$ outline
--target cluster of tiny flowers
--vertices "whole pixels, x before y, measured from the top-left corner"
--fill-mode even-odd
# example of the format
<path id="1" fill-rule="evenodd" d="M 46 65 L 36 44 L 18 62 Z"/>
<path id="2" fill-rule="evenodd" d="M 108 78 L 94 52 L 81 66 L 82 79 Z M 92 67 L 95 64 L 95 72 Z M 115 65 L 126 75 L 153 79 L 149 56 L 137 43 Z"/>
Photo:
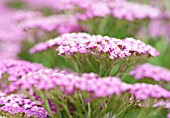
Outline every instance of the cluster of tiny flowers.
<path id="1" fill-rule="evenodd" d="M 15 115 L 16 114 L 22 114 L 26 116 L 27 117 L 45 118 L 48 116 L 48 115 L 46 111 L 42 106 L 42 103 L 41 102 L 37 102 L 33 101 L 32 100 L 27 98 L 23 95 L 19 94 L 15 94 L 7 95 L 3 93 L 0 93 L 0 112 L 2 113 Z"/>
<path id="2" fill-rule="evenodd" d="M 137 79 L 138 80 L 144 78 L 150 78 L 156 81 L 164 81 L 169 82 L 170 80 L 170 70 L 164 68 L 159 66 L 155 66 L 148 63 L 144 63 L 146 64 L 136 66 L 130 73 L 130 75 L 134 76 L 136 80 Z"/>
<path id="3" fill-rule="evenodd" d="M 76 18 L 71 15 L 52 15 L 54 16 L 42 17 L 37 17 L 33 19 L 28 19 L 24 21 L 19 24 L 21 28 L 25 30 L 32 29 L 38 29 L 48 32 L 55 31 L 60 34 L 68 33 L 71 32 L 75 31 L 75 32 L 80 30 L 78 23 Z"/>
<path id="4" fill-rule="evenodd" d="M 80 1 L 74 0 L 64 0 L 64 1 L 57 3 L 56 2 L 55 9 L 58 10 L 70 10 L 78 7 L 84 11 L 83 13 L 77 13 L 77 18 L 81 20 L 86 20 L 90 18 L 99 17 L 105 17 L 109 15 L 119 19 L 124 19 L 132 21 L 132 20 L 139 19 L 144 19 L 148 18 L 151 19 L 158 18 L 160 15 L 160 11 L 157 9 L 148 5 L 144 4 L 135 3 L 123 1 L 119 2 L 121 1 L 112 0 L 114 1 L 102 0 L 97 0 L 99 1 L 93 0 L 89 1 L 89 0 L 85 3 Z"/>
<path id="5" fill-rule="evenodd" d="M 120 2 L 122 3 L 116 2 L 116 4 L 114 3 L 110 5 L 112 10 L 112 15 L 119 19 L 125 18 L 127 20 L 142 19 L 148 18 L 153 19 L 158 18 L 160 15 L 160 11 L 157 9 L 152 7 L 145 4 L 146 5 L 142 4 L 144 5 L 141 4 L 129 2 Z"/>
<path id="6" fill-rule="evenodd" d="M 40 9 L 44 8 L 48 8 L 59 11 L 62 10 L 71 10 L 76 6 L 77 6 L 81 8 L 88 8 L 88 6 L 95 2 L 110 2 L 117 1 L 121 2 L 126 0 L 86 0 L 84 3 L 84 0 L 56 0 L 58 1 L 54 0 L 35 0 L 37 1 L 33 0 L 22 0 L 29 6 L 27 7 L 42 8 Z"/>
<path id="7" fill-rule="evenodd" d="M 88 93 L 93 95 L 95 97 L 100 97 L 111 96 L 115 94 L 119 94 L 125 92 L 130 89 L 130 85 L 127 84 L 122 82 L 121 81 L 119 78 L 112 77 L 102 78 L 98 78 L 97 75 L 92 73 L 88 74 L 84 74 L 79 77 L 79 76 L 73 74 L 63 73 L 53 70 L 43 69 L 42 70 L 38 70 L 40 71 L 30 73 L 25 76 L 24 76 L 19 80 L 12 84 L 17 88 L 26 89 L 31 89 L 29 88 L 34 87 L 39 90 L 48 90 L 53 89 L 57 87 L 59 87 L 61 91 L 65 94 L 74 94 L 77 90 L 84 91 Z"/>
<path id="8" fill-rule="evenodd" d="M 159 51 L 158 53 L 154 48 L 150 46 L 145 44 L 139 40 L 136 40 L 132 38 L 127 38 L 123 40 L 112 38 L 105 36 L 104 37 L 99 35 L 91 35 L 84 33 L 72 33 L 68 34 L 65 34 L 52 40 L 47 41 L 47 42 L 36 45 L 30 51 L 30 53 L 40 52 L 49 48 L 51 48 L 58 45 L 57 50 L 59 53 L 59 55 L 68 55 L 76 53 L 80 53 L 82 54 L 86 53 L 93 54 L 96 52 L 101 53 L 108 53 L 110 57 L 110 59 L 113 59 L 117 57 L 124 58 L 124 57 L 132 55 L 135 51 L 138 54 L 147 54 L 155 57 L 155 56 L 159 55 Z"/>
<path id="9" fill-rule="evenodd" d="M 60 75 L 63 76 L 66 74 L 70 74 L 76 76 L 78 76 L 77 73 L 70 72 L 63 70 L 56 69 L 52 70 L 54 69 L 45 68 L 41 68 L 36 71 L 32 71 L 31 73 L 31 71 L 24 75 L 19 79 L 17 81 L 13 82 L 9 85 L 8 90 L 7 92 L 10 93 L 15 91 L 19 89 L 21 85 L 22 90 L 23 89 L 30 89 L 32 86 L 37 85 L 38 85 L 37 88 L 40 89 L 46 89 L 53 88 L 55 84 L 51 81 L 49 80 L 54 79 L 57 77 L 60 77 Z M 30 80 L 25 79 L 28 78 L 29 78 L 30 76 Z M 28 81 L 28 85 L 27 83 Z"/>
<path id="10" fill-rule="evenodd" d="M 29 72 L 33 72 L 38 70 L 42 68 L 46 68 L 43 65 L 35 63 L 31 63 L 26 61 L 20 60 L 8 59 L 10 60 L 4 60 L 0 62 L 0 69 L 2 73 L 3 74 L 8 73 L 9 75 L 8 80 L 11 81 L 16 81 L 17 79 L 18 78 L 25 75 Z"/>
<path id="11" fill-rule="evenodd" d="M 130 91 L 132 95 L 133 94 L 138 100 L 145 100 L 149 98 L 162 99 L 170 99 L 170 92 L 167 90 L 157 85 L 148 84 L 142 83 L 139 83 L 135 84 L 132 86 Z"/>
<path id="12" fill-rule="evenodd" d="M 21 77 L 25 75 L 29 72 L 33 72 L 38 70 L 42 68 L 46 68 L 44 66 L 40 64 L 32 63 L 25 61 L 21 60 L 7 59 L 8 60 L 4 60 L 0 61 L 0 66 L 1 76 L 0 80 L 2 81 L 1 85 L 0 83 L 2 91 L 7 92 L 8 90 L 8 84 L 6 83 L 10 82 L 13 82 L 20 78 Z"/>
<path id="13" fill-rule="evenodd" d="M 46 69 L 43 69 L 38 71 L 28 73 L 28 74 L 10 85 L 15 86 L 16 89 L 22 88 L 20 89 L 29 89 L 33 87 L 34 87 L 39 90 L 50 90 L 59 87 L 62 92 L 66 94 L 74 94 L 77 90 L 84 91 L 85 91 L 90 94 L 94 95 L 94 97 L 100 97 L 111 96 L 115 94 L 119 94 L 127 91 L 130 90 L 130 93 L 134 95 L 138 100 L 145 100 L 149 98 L 162 99 L 160 98 L 166 99 L 170 99 L 170 92 L 167 90 L 157 85 L 155 85 L 140 83 L 132 85 L 127 84 L 122 82 L 119 78 L 112 77 L 98 78 L 96 74 L 90 73 L 92 74 L 86 74 L 79 76 L 72 74 L 64 72 L 63 73 L 58 71 Z"/>

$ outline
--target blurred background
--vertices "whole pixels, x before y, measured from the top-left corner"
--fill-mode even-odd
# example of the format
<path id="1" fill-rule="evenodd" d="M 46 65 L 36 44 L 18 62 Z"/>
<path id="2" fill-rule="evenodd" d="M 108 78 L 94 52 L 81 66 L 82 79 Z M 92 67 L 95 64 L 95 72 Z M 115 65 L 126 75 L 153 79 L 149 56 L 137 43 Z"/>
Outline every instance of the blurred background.
<path id="1" fill-rule="evenodd" d="M 66 33 L 79 32 L 85 32 L 91 34 L 107 36 L 123 39 L 127 37 L 132 37 L 140 40 L 156 48 L 160 53 L 158 57 L 148 59 L 147 62 L 155 66 L 159 66 L 165 69 L 165 73 L 166 71 L 169 75 L 170 63 L 170 0 L 0 0 L 0 61 L 10 59 L 19 59 L 26 60 L 32 62 L 36 62 L 41 63 L 46 66 L 51 68 L 55 68 L 57 64 L 57 66 L 63 65 L 68 68 L 70 67 L 62 58 L 58 58 L 55 49 L 50 51 L 50 49 L 40 53 L 30 54 L 30 49 L 37 44 L 44 42 Z M 141 82 L 143 81 L 138 81 L 128 75 L 126 81 L 128 83 L 134 83 Z M 162 86 L 170 90 L 170 84 L 167 82 L 166 84 L 157 82 Z M 163 118 L 167 112 L 165 113 L 160 111 L 157 118 Z M 147 83 L 158 84 L 154 81 L 144 81 Z M 145 68 L 141 73 L 145 71 L 150 68 Z"/>
<path id="2" fill-rule="evenodd" d="M 170 0 L 103 0 L 39 0 L 0 0 L 0 27 L 0 60 L 12 58 L 18 58 L 30 61 L 34 61 L 42 63 L 49 67 L 53 67 L 54 65 L 49 64 L 47 60 L 50 60 L 50 56 L 45 56 L 29 55 L 29 49 L 38 43 L 43 42 L 52 38 L 56 37 L 65 33 L 76 32 L 86 32 L 92 34 L 97 34 L 109 36 L 118 38 L 123 39 L 127 37 L 133 37 L 153 46 L 160 52 L 160 56 L 146 60 L 150 63 L 156 65 L 161 66 L 170 70 Z"/>

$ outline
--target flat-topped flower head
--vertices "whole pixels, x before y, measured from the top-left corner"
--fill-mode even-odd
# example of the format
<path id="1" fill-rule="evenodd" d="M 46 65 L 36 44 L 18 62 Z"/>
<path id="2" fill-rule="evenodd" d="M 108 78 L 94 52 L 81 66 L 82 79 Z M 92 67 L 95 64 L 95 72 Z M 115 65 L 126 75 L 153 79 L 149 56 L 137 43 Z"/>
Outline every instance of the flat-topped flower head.
<path id="1" fill-rule="evenodd" d="M 136 83 L 138 84 L 134 84 L 132 87 L 130 92 L 139 100 L 145 100 L 150 98 L 159 99 L 170 99 L 170 91 L 167 90 L 157 85 L 148 84 L 142 83 Z"/>
<path id="2" fill-rule="evenodd" d="M 146 64 L 136 66 L 130 73 L 130 75 L 134 76 L 137 80 L 145 78 L 150 78 L 156 81 L 162 81 L 169 82 L 170 80 L 170 70 L 164 68 L 159 66 L 155 66 L 148 63 L 144 63 Z"/>
<path id="3" fill-rule="evenodd" d="M 66 34 L 67 38 L 61 36 L 61 40 L 63 41 L 59 46 L 57 49 L 57 50 L 59 53 L 59 55 L 70 55 L 75 53 L 79 53 L 83 54 L 88 53 L 94 55 L 92 54 L 99 53 L 108 53 L 111 59 L 113 59 L 117 57 L 122 58 L 132 55 L 135 51 L 138 54 L 147 54 L 151 56 L 157 56 L 158 54 L 158 52 L 153 48 L 145 44 L 139 40 L 136 40 L 132 38 L 127 38 L 123 40 L 112 38 L 105 36 L 104 37 L 99 35 L 91 35 L 79 33 L 79 34 L 74 33 L 72 34 Z M 74 37 L 76 38 L 73 38 Z"/>
<path id="4" fill-rule="evenodd" d="M 64 1 L 57 3 L 56 2 L 55 9 L 59 11 L 66 10 L 72 10 L 77 13 L 77 18 L 81 20 L 87 20 L 91 18 L 112 16 L 113 17 L 119 19 L 125 19 L 131 21 L 138 19 L 140 19 L 138 20 L 150 18 L 148 19 L 154 19 L 159 17 L 161 12 L 157 9 L 151 6 L 145 4 L 141 4 L 132 2 L 122 1 L 112 0 L 114 1 L 108 0 L 97 0 L 99 1 L 93 0 L 89 1 L 89 0 L 85 3 L 83 1 L 73 0 L 64 0 Z M 76 12 L 80 10 L 74 10 L 77 8 L 81 9 L 82 12 Z"/>
<path id="5" fill-rule="evenodd" d="M 43 43 L 44 42 L 35 45 L 34 47 L 30 49 L 30 53 L 32 54 L 36 52 L 41 52 L 47 50 L 47 49 L 59 46 L 61 43 L 62 45 L 62 42 L 66 40 L 66 41 L 71 39 L 82 38 L 84 37 L 85 39 L 86 37 L 89 38 L 92 36 L 90 34 L 84 33 L 66 33 L 68 34 L 64 34 L 60 36 L 53 39 L 47 41 Z"/>
<path id="6" fill-rule="evenodd" d="M 7 95 L 3 93 L 0 93 L 0 112 L 6 117 L 10 117 L 15 116 L 15 113 L 17 117 L 18 116 L 18 118 L 20 118 L 24 116 L 27 118 L 32 117 L 41 118 L 45 118 L 49 115 L 48 114 L 44 108 L 43 109 L 42 104 L 41 102 L 37 102 L 27 98 L 23 95 L 19 94 L 15 94 Z M 18 115 L 19 113 L 21 115 Z"/>
<path id="7" fill-rule="evenodd" d="M 113 58 L 119 57 L 121 58 L 132 55 L 135 52 L 139 54 L 147 54 L 151 56 L 157 56 L 159 53 L 152 47 L 143 43 L 142 41 L 133 39 L 134 38 L 127 38 L 123 40 L 118 39 L 109 37 L 107 36 L 94 35 L 90 35 L 85 33 L 72 33 L 68 34 L 65 34 L 52 40 L 50 40 L 44 43 L 41 43 L 37 45 L 30 50 L 31 53 L 40 52 L 53 47 L 58 46 L 57 49 L 57 50 L 59 53 L 59 55 L 68 55 L 76 53 L 83 53 L 81 54 L 87 53 L 94 54 L 94 50 L 95 51 L 98 53 L 109 53 L 111 59 Z"/>
<path id="8" fill-rule="evenodd" d="M 65 108 L 63 107 L 67 107 L 70 111 L 71 116 L 77 116 L 76 112 L 81 109 L 82 111 L 82 108 L 86 111 L 89 111 L 85 108 L 87 108 L 88 103 L 94 104 L 96 100 L 96 104 L 99 108 L 103 105 L 107 104 L 109 100 L 113 101 L 113 104 L 109 104 L 107 105 L 112 105 L 116 102 L 111 99 L 116 99 L 120 101 L 124 101 L 125 102 L 123 98 L 130 98 L 130 94 L 129 92 L 131 88 L 131 85 L 125 83 L 120 80 L 119 78 L 115 77 L 108 77 L 102 78 L 98 77 L 98 75 L 94 73 L 85 73 L 79 76 L 71 73 L 67 73 L 54 70 L 43 69 L 35 72 L 31 72 L 24 76 L 19 80 L 11 84 L 12 85 L 16 87 L 16 89 L 20 89 L 24 91 L 28 91 L 31 89 L 39 96 L 42 98 L 43 102 L 48 99 L 52 102 L 57 106 L 57 111 L 60 110 L 65 113 Z M 64 101 L 66 100 L 68 104 L 72 104 L 71 105 L 65 106 L 64 105 Z M 59 101 L 61 102 L 56 102 Z"/>
<path id="9" fill-rule="evenodd" d="M 120 94 L 130 89 L 130 85 L 127 84 L 122 82 L 119 78 L 113 77 L 99 78 L 98 79 L 97 74 L 89 73 L 83 74 L 80 76 L 77 75 L 64 72 L 62 74 L 61 72 L 56 70 L 51 70 L 43 69 L 36 72 L 31 72 L 24 76 L 19 80 L 12 84 L 11 83 L 12 86 L 21 87 L 21 89 L 29 89 L 33 87 L 38 90 L 52 90 L 58 87 L 64 94 L 73 94 L 77 92 L 78 90 L 88 92 L 86 93 L 91 94 L 96 97 L 100 97 L 111 96 L 115 94 Z"/>
<path id="10" fill-rule="evenodd" d="M 38 70 L 42 68 L 46 68 L 43 65 L 35 63 L 33 63 L 22 60 L 8 59 L 9 60 L 4 60 L 0 62 L 0 69 L 2 73 L 3 74 L 8 73 L 9 75 L 8 79 L 11 81 L 16 81 L 17 79 L 18 78 L 22 76 L 27 74 L 29 72 L 33 72 Z"/>
<path id="11" fill-rule="evenodd" d="M 36 45 L 32 48 L 30 49 L 30 53 L 41 52 L 50 49 L 54 50 L 56 48 L 58 55 L 63 57 L 69 62 L 67 63 L 73 64 L 74 70 L 79 73 L 95 72 L 95 73 L 99 74 L 101 71 L 101 75 L 104 76 L 104 73 L 111 76 L 112 75 L 116 76 L 116 71 L 115 74 L 110 74 L 111 71 L 113 67 L 112 63 L 113 64 L 121 64 L 118 62 L 126 58 L 128 62 L 125 66 L 127 66 L 133 59 L 136 62 L 144 61 L 147 57 L 148 58 L 152 56 L 154 57 L 160 54 L 159 53 L 155 48 L 154 48 L 142 42 L 142 41 L 131 38 L 127 38 L 123 40 L 118 39 L 109 37 L 107 36 L 96 35 L 92 35 L 85 33 L 69 33 L 60 36 L 54 39 L 48 41 L 44 43 L 41 43 Z M 122 68 L 121 66 L 120 71 L 126 71 L 127 69 L 126 67 Z M 101 68 L 100 67 L 97 71 L 97 68 L 92 66 L 101 65 Z M 117 60 L 117 63 L 114 63 L 113 60 Z M 78 65 L 79 70 L 74 66 Z M 79 59 L 80 63 L 75 60 Z M 107 63 L 102 63 L 105 61 Z M 134 66 L 136 64 L 134 63 L 133 63 Z M 103 71 L 98 70 L 100 69 Z"/>
<path id="12" fill-rule="evenodd" d="M 56 8 L 59 12 L 64 13 L 63 11 L 68 11 L 65 13 L 67 13 L 74 14 L 78 20 L 79 21 L 79 25 L 87 32 L 91 34 L 100 34 L 104 35 L 113 36 L 117 38 L 124 38 L 128 36 L 132 36 L 132 37 L 136 36 L 136 35 L 139 30 L 141 26 L 147 27 L 148 26 L 144 25 L 145 23 L 150 21 L 150 20 L 159 18 L 161 16 L 161 12 L 160 10 L 149 5 L 134 2 L 130 2 L 123 0 L 86 0 L 86 3 L 82 0 L 58 0 L 60 1 L 55 4 Z M 109 26 L 114 26 L 112 27 Z"/>
<path id="13" fill-rule="evenodd" d="M 42 69 L 38 69 L 38 70 L 33 72 L 33 70 L 31 73 L 31 71 L 24 75 L 19 79 L 15 82 L 11 83 L 8 88 L 9 89 L 8 92 L 14 92 L 14 91 L 19 89 L 21 87 L 23 89 L 30 89 L 32 87 L 36 86 L 37 89 L 47 89 L 54 88 L 56 84 L 55 79 L 56 78 L 62 77 L 66 75 L 67 74 L 71 73 L 72 76 L 76 76 L 77 74 L 69 72 L 68 71 L 55 69 L 55 70 L 47 68 L 40 68 Z M 29 84 L 26 84 L 27 83 Z"/>
<path id="14" fill-rule="evenodd" d="M 35 63 L 33 63 L 21 60 L 9 59 L 8 60 L 4 60 L 0 62 L 0 65 L 1 77 L 0 81 L 2 81 L 1 85 L 1 89 L 7 89 L 8 84 L 9 82 L 13 82 L 19 79 L 23 76 L 30 72 L 33 72 L 38 70 L 42 68 L 46 68 L 43 65 Z"/>
<path id="15" fill-rule="evenodd" d="M 135 3 L 131 2 L 115 2 L 117 3 L 112 2 L 111 4 L 110 2 L 110 5 L 112 12 L 113 17 L 115 17 L 119 19 L 124 19 L 132 21 L 133 20 L 137 19 L 141 20 L 139 19 L 144 19 L 148 18 L 150 19 L 154 19 L 159 17 L 161 12 L 157 9 L 148 5 L 144 4 Z"/>
<path id="16" fill-rule="evenodd" d="M 75 106 L 77 105 L 75 101 L 79 102 L 80 98 L 76 96 L 81 96 L 81 101 L 84 101 L 83 108 L 86 108 L 86 105 L 89 103 L 93 104 L 95 101 L 100 103 L 99 107 L 103 105 L 102 104 L 107 104 L 107 101 L 112 100 L 111 98 L 120 99 L 120 101 L 126 96 L 129 105 L 130 94 L 131 95 L 132 93 L 135 98 L 134 100 L 140 101 L 141 102 L 149 99 L 153 99 L 153 101 L 158 100 L 169 100 L 170 98 L 170 93 L 169 91 L 164 89 L 157 85 L 145 84 L 136 84 L 132 85 L 122 82 L 119 78 L 115 77 L 103 77 L 105 78 L 96 77 L 99 75 L 92 73 L 86 73 L 79 76 L 74 74 L 68 73 L 64 71 L 53 70 L 47 69 L 42 69 L 40 70 L 35 72 L 31 72 L 24 76 L 22 78 L 11 84 L 12 85 L 16 87 L 16 89 L 29 90 L 33 88 L 33 91 L 39 96 L 44 99 L 48 100 L 49 99 L 53 101 L 56 106 L 61 106 L 58 108 L 63 110 L 63 103 L 62 105 L 55 101 L 56 100 L 60 100 L 60 103 L 65 101 L 65 100 L 73 106 L 73 111 L 77 110 Z M 103 100 L 101 105 L 100 100 Z M 70 105 L 66 107 L 70 108 Z"/>

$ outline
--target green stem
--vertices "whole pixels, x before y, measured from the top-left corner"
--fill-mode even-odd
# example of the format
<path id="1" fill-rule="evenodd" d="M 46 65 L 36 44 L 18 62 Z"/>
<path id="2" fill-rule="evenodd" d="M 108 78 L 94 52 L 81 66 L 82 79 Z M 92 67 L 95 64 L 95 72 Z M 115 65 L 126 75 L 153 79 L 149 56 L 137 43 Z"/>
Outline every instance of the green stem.
<path id="1" fill-rule="evenodd" d="M 91 115 L 91 106 L 89 102 L 88 104 L 88 118 L 92 118 Z"/>

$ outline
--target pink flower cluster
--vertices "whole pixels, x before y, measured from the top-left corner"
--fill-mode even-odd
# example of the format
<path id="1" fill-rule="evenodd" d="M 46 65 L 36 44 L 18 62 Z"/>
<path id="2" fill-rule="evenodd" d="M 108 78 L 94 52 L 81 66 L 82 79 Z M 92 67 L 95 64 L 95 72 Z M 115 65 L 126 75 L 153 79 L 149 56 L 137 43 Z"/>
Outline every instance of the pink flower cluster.
<path id="1" fill-rule="evenodd" d="M 6 113 L 15 114 L 13 115 L 18 114 L 24 114 L 22 115 L 26 114 L 27 117 L 45 118 L 48 116 L 48 115 L 46 111 L 42 106 L 42 103 L 41 102 L 37 102 L 33 101 L 32 100 L 27 98 L 23 95 L 19 94 L 15 94 L 7 95 L 3 93 L 0 93 L 0 111 Z"/>
<path id="2" fill-rule="evenodd" d="M 136 66 L 130 73 L 130 75 L 134 76 L 136 80 L 137 78 L 138 80 L 144 78 L 150 78 L 156 81 L 163 81 L 170 82 L 170 70 L 164 68 L 159 66 L 155 66 L 148 63 L 144 63 L 146 64 Z"/>
<path id="3" fill-rule="evenodd" d="M 159 51 L 158 53 L 154 48 L 150 46 L 145 44 L 139 40 L 136 40 L 132 38 L 127 38 L 123 40 L 112 38 L 105 36 L 104 37 L 99 35 L 91 35 L 84 33 L 71 33 L 69 34 L 65 34 L 52 40 L 47 41 L 47 42 L 36 45 L 30 51 L 30 53 L 40 52 L 49 48 L 51 48 L 58 45 L 57 50 L 60 56 L 61 55 L 68 55 L 78 53 L 85 54 L 83 53 L 95 54 L 96 52 L 99 53 L 108 53 L 110 57 L 110 59 L 113 59 L 117 57 L 122 58 L 129 56 L 134 54 L 134 52 L 140 55 L 141 54 L 147 54 L 155 57 L 155 56 L 159 55 Z"/>
<path id="4" fill-rule="evenodd" d="M 69 10 L 69 12 L 72 8 L 73 10 L 78 7 L 78 8 L 83 10 L 85 12 L 79 13 L 77 13 L 77 15 L 78 19 L 85 20 L 96 17 L 105 17 L 109 15 L 119 19 L 124 19 L 132 21 L 132 20 L 139 19 L 144 19 L 148 18 L 151 19 L 158 18 L 160 15 L 160 11 L 157 9 L 148 5 L 144 4 L 134 3 L 130 2 L 113 0 L 114 1 L 108 0 L 87 0 L 86 2 L 78 0 L 64 0 L 64 1 L 57 3 L 56 2 L 55 9 L 58 10 Z"/>
<path id="5" fill-rule="evenodd" d="M 21 28 L 25 30 L 32 29 L 39 29 L 46 32 L 56 31 L 57 33 L 62 34 L 71 32 L 75 31 L 79 31 L 80 29 L 76 18 L 71 15 L 52 15 L 54 16 L 42 17 L 37 17 L 33 19 L 28 19 L 24 21 L 19 24 Z"/>
<path id="6" fill-rule="evenodd" d="M 77 90 L 84 91 L 94 96 L 95 97 L 100 97 L 111 96 L 115 94 L 120 94 L 129 90 L 130 89 L 130 85 L 127 84 L 122 82 L 121 81 L 119 78 L 112 77 L 102 78 L 98 78 L 96 74 L 84 74 L 81 76 L 80 77 L 76 75 L 72 74 L 67 74 L 59 72 L 54 71 L 56 70 L 43 69 L 42 70 L 38 70 L 40 71 L 30 73 L 25 76 L 24 76 L 19 80 L 14 83 L 11 84 L 11 86 L 15 86 L 16 89 L 20 87 L 22 88 L 20 89 L 29 89 L 33 87 L 34 87 L 39 90 L 48 90 L 53 89 L 59 87 L 62 92 L 66 94 L 74 94 Z"/>
<path id="7" fill-rule="evenodd" d="M 28 6 L 29 7 L 38 8 L 42 9 L 43 8 L 49 8 L 55 10 L 70 10 L 74 9 L 75 6 L 79 6 L 81 8 L 86 8 L 93 3 L 94 4 L 96 2 L 112 2 L 110 1 L 114 2 L 113 1 L 115 2 L 119 0 L 87 0 L 86 1 L 82 0 L 56 0 L 58 1 L 54 0 L 35 0 L 37 1 L 31 0 L 23 0 Z M 121 2 L 126 0 L 120 0 L 118 1 Z"/>
<path id="8" fill-rule="evenodd" d="M 30 89 L 32 85 L 33 86 L 36 85 L 40 86 L 37 88 L 42 89 L 43 89 L 44 86 L 45 90 L 47 88 L 52 88 L 54 84 L 50 80 L 50 78 L 55 79 L 55 77 L 59 77 L 60 75 L 63 76 L 66 74 L 70 74 L 74 76 L 79 76 L 75 73 L 63 70 L 55 69 L 55 70 L 47 68 L 40 68 L 35 71 L 31 71 L 24 75 L 19 79 L 14 82 L 13 82 L 8 86 L 8 90 L 7 93 L 10 93 L 15 91 L 19 89 L 22 82 L 22 84 L 23 84 L 21 88 L 24 89 Z M 31 77 L 33 78 L 27 81 L 25 78 L 27 77 Z M 96 77 L 95 75 L 91 75 L 91 77 L 89 73 L 89 78 L 92 77 Z M 27 82 L 28 82 L 28 84 L 24 83 Z M 81 75 L 84 76 L 86 75 Z M 43 75 L 43 79 L 42 77 Z"/>
<path id="9" fill-rule="evenodd" d="M 113 59 L 117 57 L 124 58 L 124 57 L 132 55 L 135 52 L 140 55 L 141 54 L 147 54 L 155 57 L 155 56 L 159 55 L 159 51 L 158 53 L 154 48 L 150 46 L 145 44 L 139 40 L 136 40 L 132 38 L 127 38 L 123 40 L 112 38 L 105 36 L 104 37 L 99 35 L 91 35 L 84 33 L 71 33 L 69 34 L 65 34 L 52 40 L 46 41 L 48 42 L 38 44 L 31 48 L 30 53 L 40 52 L 56 46 L 58 46 L 57 49 L 57 50 L 59 53 L 59 55 L 68 55 L 76 53 L 83 53 L 81 54 L 87 53 L 94 54 L 95 52 L 102 53 L 109 53 L 111 59 Z"/>
<path id="10" fill-rule="evenodd" d="M 165 99 L 170 99 L 170 92 L 167 90 L 157 85 L 148 84 L 142 83 L 139 83 L 135 84 L 132 86 L 130 91 L 132 95 L 133 94 L 138 100 L 145 100 L 149 98 L 162 99 L 160 98 Z"/>
<path id="11" fill-rule="evenodd" d="M 38 71 L 39 69 L 44 68 L 46 68 L 43 65 L 35 63 L 31 63 L 26 61 L 21 60 L 7 59 L 9 60 L 4 60 L 0 61 L 0 81 L 1 81 L 0 85 L 2 90 L 0 91 L 6 92 L 10 91 L 8 83 L 10 83 L 14 82 L 19 79 L 23 76 L 30 72 Z"/>
<path id="12" fill-rule="evenodd" d="M 85 12 L 81 13 L 76 13 L 77 17 L 78 18 L 82 20 L 86 20 L 90 18 L 97 17 L 105 17 L 109 15 L 111 15 L 116 18 L 121 19 L 131 20 L 140 19 L 150 18 L 151 19 L 158 18 L 160 14 L 160 11 L 157 9 L 148 5 L 141 4 L 129 2 L 127 2 L 123 0 L 119 1 L 115 0 L 92 0 L 86 0 L 86 2 L 85 2 L 82 0 L 58 0 L 57 2 L 54 0 L 49 0 L 51 1 L 44 0 L 43 2 L 39 0 L 35 1 L 31 0 L 25 0 L 26 2 L 32 6 L 43 7 L 48 7 L 54 9 L 58 11 L 66 10 L 70 11 L 73 10 L 73 11 L 78 8 L 83 10 Z"/>
<path id="13" fill-rule="evenodd" d="M 129 2 L 120 2 L 122 3 L 117 2 L 115 3 L 113 3 L 110 5 L 112 10 L 112 15 L 117 18 L 120 19 L 125 18 L 127 20 L 143 19 L 147 18 L 154 19 L 159 17 L 161 12 L 157 9 L 145 4 L 146 5 L 142 4 L 144 5 L 141 4 Z"/>
<path id="14" fill-rule="evenodd" d="M 39 90 L 48 90 L 48 91 L 58 87 L 65 94 L 73 94 L 77 92 L 78 90 L 87 92 L 90 96 L 92 96 L 96 98 L 101 97 L 116 95 L 120 95 L 120 94 L 125 92 L 129 92 L 129 94 L 133 94 L 138 100 L 145 100 L 149 98 L 160 99 L 170 99 L 170 92 L 167 90 L 157 85 L 155 85 L 140 83 L 132 85 L 124 83 L 118 78 L 114 77 L 109 77 L 101 78 L 97 77 L 97 75 L 92 73 L 90 74 L 86 74 L 79 76 L 73 74 L 62 72 L 64 73 L 62 73 L 58 71 L 46 69 L 42 69 L 40 70 L 35 72 L 31 72 L 24 76 L 22 78 L 11 84 L 11 87 L 16 88 L 13 90 L 16 90 L 20 88 L 23 90 L 28 90 L 33 87 L 34 87 Z"/>
<path id="15" fill-rule="evenodd" d="M 46 68 L 43 65 L 35 63 L 31 63 L 26 61 L 21 60 L 17 60 L 9 59 L 10 60 L 6 60 L 0 61 L 0 69 L 2 73 L 3 74 L 7 73 L 9 74 L 8 79 L 10 81 L 15 81 L 22 76 L 26 75 L 29 72 L 33 72 L 38 70 L 42 68 Z"/>

